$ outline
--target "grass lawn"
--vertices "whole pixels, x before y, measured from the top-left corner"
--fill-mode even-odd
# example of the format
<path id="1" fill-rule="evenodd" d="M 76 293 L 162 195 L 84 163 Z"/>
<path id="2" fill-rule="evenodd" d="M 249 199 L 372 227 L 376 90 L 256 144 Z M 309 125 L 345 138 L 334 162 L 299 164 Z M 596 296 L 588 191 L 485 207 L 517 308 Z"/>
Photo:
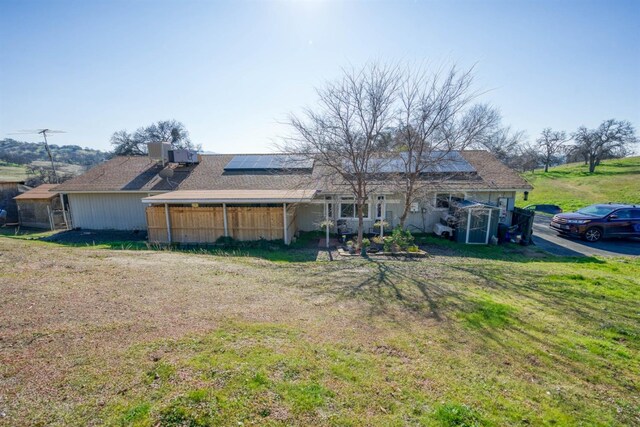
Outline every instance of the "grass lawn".
<path id="1" fill-rule="evenodd" d="M 5 161 L 0 161 L 0 181 L 21 181 L 27 178 L 26 168 L 24 166 L 3 162 Z"/>
<path id="2" fill-rule="evenodd" d="M 511 246 L 495 248 L 462 246 L 429 238 L 424 240 L 433 257 L 418 261 L 380 261 L 353 259 L 330 262 L 275 262 L 259 257 L 69 246 L 0 235 L 0 425 L 83 425 L 144 426 L 259 425 L 398 425 L 485 426 L 522 425 L 637 425 L 640 421 L 640 259 L 555 258 L 533 249 Z"/>
<path id="3" fill-rule="evenodd" d="M 523 174 L 526 179 L 534 186 L 534 190 L 530 192 L 528 201 L 524 201 L 520 192 L 516 202 L 518 206 L 543 203 L 557 204 L 566 211 L 572 211 L 590 204 L 612 202 L 633 203 L 640 204 L 640 157 L 630 157 L 628 158 L 603 161 L 593 174 L 588 174 L 588 166 L 577 163 L 550 168 L 549 172 L 545 173 L 540 170 Z"/>

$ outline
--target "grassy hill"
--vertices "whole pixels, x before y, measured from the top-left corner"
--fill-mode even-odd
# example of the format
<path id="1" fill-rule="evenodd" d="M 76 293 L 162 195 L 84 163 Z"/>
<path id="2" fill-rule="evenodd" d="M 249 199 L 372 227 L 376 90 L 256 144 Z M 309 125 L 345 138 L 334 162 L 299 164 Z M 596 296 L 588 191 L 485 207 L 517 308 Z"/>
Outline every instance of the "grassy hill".
<path id="1" fill-rule="evenodd" d="M 548 173 L 539 171 L 524 173 L 523 177 L 534 186 L 534 190 L 529 193 L 529 201 L 524 201 L 520 193 L 516 203 L 520 207 L 529 204 L 547 203 L 556 204 L 566 211 L 571 211 L 595 203 L 619 202 L 640 204 L 640 156 L 603 161 L 593 174 L 588 173 L 588 167 L 580 163 L 574 163 L 551 168 Z"/>
<path id="2" fill-rule="evenodd" d="M 26 169 L 24 165 L 19 165 L 0 161 L 0 181 L 14 181 L 23 180 L 27 178 L 27 174 Z"/>

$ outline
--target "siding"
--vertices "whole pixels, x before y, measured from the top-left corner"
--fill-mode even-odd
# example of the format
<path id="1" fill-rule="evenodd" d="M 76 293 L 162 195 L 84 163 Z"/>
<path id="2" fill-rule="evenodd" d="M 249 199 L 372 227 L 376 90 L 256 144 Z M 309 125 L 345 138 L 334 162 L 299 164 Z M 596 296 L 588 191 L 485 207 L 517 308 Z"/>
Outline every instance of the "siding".
<path id="1" fill-rule="evenodd" d="M 324 214 L 324 204 L 301 204 L 297 207 L 296 216 L 297 229 L 301 231 L 315 231 L 320 230 L 320 223 L 325 219 Z"/>
<path id="2" fill-rule="evenodd" d="M 69 202 L 72 220 L 72 226 L 76 228 L 93 229 L 132 230 L 147 230 L 144 206 L 140 200 L 148 195 L 147 193 L 73 193 L 67 195 Z"/>

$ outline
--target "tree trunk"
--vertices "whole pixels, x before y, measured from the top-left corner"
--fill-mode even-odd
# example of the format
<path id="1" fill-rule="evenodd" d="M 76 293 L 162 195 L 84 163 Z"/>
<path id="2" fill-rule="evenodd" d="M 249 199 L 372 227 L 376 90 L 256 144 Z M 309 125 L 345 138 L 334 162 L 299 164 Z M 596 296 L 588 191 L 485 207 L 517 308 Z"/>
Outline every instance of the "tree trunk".
<path id="1" fill-rule="evenodd" d="M 408 196 L 406 196 L 405 199 L 404 207 L 402 215 L 399 218 L 399 222 L 400 228 L 404 229 L 404 225 L 410 209 L 410 200 Z"/>
<path id="2" fill-rule="evenodd" d="M 593 173 L 595 171 L 596 165 L 596 160 L 594 156 L 590 156 L 589 159 L 589 173 Z"/>
<path id="3" fill-rule="evenodd" d="M 357 244 L 356 244 L 358 252 L 362 249 L 363 231 L 364 226 L 363 215 L 363 206 L 362 199 L 358 198 L 358 225 Z"/>
<path id="4" fill-rule="evenodd" d="M 548 171 L 549 164 L 547 163 L 545 163 L 544 172 L 547 173 Z"/>

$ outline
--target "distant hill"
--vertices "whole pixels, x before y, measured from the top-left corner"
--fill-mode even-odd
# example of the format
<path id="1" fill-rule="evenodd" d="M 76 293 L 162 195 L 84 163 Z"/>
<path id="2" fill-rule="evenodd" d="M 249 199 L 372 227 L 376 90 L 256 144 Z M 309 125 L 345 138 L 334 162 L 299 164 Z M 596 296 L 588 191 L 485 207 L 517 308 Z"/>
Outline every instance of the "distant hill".
<path id="1" fill-rule="evenodd" d="M 574 163 L 551 168 L 546 174 L 542 170 L 521 174 L 524 178 L 535 187 L 530 193 L 528 202 L 523 200 L 522 195 L 518 195 L 517 206 L 547 203 L 559 205 L 564 211 L 571 211 L 595 203 L 619 202 L 634 204 L 640 204 L 640 156 L 617 159 L 604 160 L 592 175 L 588 173 L 588 167 L 581 163 Z"/>
<path id="2" fill-rule="evenodd" d="M 20 165 L 27 165 L 39 161 L 48 161 L 49 159 L 43 144 L 18 141 L 10 138 L 0 140 L 0 161 Z M 72 165 L 89 166 L 97 164 L 109 158 L 110 153 L 74 145 L 65 145 L 59 146 L 51 143 L 50 148 L 55 161 L 58 162 Z"/>

